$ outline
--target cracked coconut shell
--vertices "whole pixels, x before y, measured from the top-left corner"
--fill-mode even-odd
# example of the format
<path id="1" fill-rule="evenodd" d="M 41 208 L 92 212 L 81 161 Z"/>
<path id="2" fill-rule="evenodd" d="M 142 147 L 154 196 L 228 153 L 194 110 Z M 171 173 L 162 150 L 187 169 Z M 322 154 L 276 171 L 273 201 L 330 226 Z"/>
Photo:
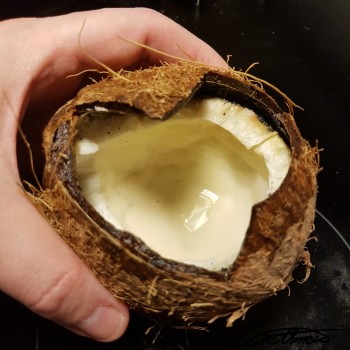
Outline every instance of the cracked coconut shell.
<path id="1" fill-rule="evenodd" d="M 225 317 L 228 326 L 243 315 L 250 307 L 284 289 L 292 279 L 292 273 L 298 263 L 310 264 L 305 246 L 313 227 L 317 187 L 316 176 L 318 169 L 318 152 L 303 139 L 296 125 L 291 111 L 285 113 L 263 89 L 260 83 L 250 81 L 244 74 L 231 70 L 217 70 L 193 63 L 178 63 L 142 70 L 112 75 L 101 81 L 85 87 L 70 101 L 56 112 L 44 131 L 44 151 L 46 159 L 43 181 L 45 187 L 41 194 L 41 202 L 47 203 L 42 209 L 57 231 L 111 293 L 131 308 L 160 322 L 188 326 L 198 323 L 210 323 L 221 317 Z M 117 229 L 103 218 L 84 197 L 79 186 L 75 166 L 74 142 L 85 112 L 96 107 L 112 109 L 122 117 L 129 109 L 141 112 L 149 117 L 166 121 L 172 114 L 190 101 L 195 96 L 211 96 L 223 98 L 253 109 L 264 122 L 281 135 L 291 151 L 291 161 L 287 174 L 279 188 L 266 199 L 253 206 L 249 225 L 239 254 L 229 267 L 216 271 L 164 258 L 149 247 L 132 233 Z M 92 116 L 98 119 L 98 112 Z"/>

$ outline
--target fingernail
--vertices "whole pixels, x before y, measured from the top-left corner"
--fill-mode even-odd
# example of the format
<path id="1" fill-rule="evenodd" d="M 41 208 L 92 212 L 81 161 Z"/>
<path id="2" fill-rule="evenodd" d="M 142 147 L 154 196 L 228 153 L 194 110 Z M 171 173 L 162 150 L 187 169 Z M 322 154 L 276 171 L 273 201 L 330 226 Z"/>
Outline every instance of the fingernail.
<path id="1" fill-rule="evenodd" d="M 93 313 L 86 319 L 80 322 L 78 326 L 80 331 L 88 336 L 97 340 L 104 341 L 110 341 L 114 340 L 118 338 L 124 333 L 126 326 L 126 320 L 124 314 L 114 307 L 105 305 L 100 305 L 102 306 L 97 307 Z"/>

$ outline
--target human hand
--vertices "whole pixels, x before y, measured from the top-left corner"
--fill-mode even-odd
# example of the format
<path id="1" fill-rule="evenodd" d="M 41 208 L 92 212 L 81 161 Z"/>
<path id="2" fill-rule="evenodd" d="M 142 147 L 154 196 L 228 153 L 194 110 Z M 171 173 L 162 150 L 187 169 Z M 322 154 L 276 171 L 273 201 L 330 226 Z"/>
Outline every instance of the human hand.
<path id="1" fill-rule="evenodd" d="M 156 63 L 161 59 L 170 61 L 165 57 L 119 39 L 124 37 L 173 55 L 188 58 L 185 53 L 195 60 L 214 65 L 224 67 L 225 63 L 210 47 L 171 20 L 152 10 L 137 8 L 131 9 L 109 9 L 71 14 L 57 17 L 37 19 L 15 19 L 0 23 L 0 170 L 0 289 L 21 302 L 36 313 L 53 320 L 78 333 L 102 341 L 111 341 L 121 336 L 128 325 L 128 309 L 105 290 L 87 268 L 53 230 L 26 197 L 21 185 L 16 154 L 16 143 L 17 127 L 25 113 L 31 129 L 35 129 L 39 121 L 39 114 L 45 115 L 45 111 L 52 111 L 63 103 L 76 91 L 82 80 L 81 75 L 66 79 L 68 75 L 74 74 L 89 68 L 98 68 L 79 47 L 79 34 L 85 21 L 80 40 L 83 48 L 96 59 L 116 70 L 127 67 L 143 66 Z"/>

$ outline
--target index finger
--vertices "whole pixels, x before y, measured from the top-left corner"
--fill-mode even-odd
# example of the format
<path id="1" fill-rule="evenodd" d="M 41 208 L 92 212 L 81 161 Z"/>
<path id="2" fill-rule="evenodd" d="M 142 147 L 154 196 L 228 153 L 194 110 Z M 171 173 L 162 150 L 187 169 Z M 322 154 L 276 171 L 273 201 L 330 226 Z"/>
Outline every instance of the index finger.
<path id="1" fill-rule="evenodd" d="M 155 11 L 144 8 L 103 9 L 96 11 L 74 13 L 69 15 L 43 19 L 39 25 L 45 26 L 45 30 L 38 30 L 50 33 L 48 38 L 40 41 L 34 49 L 40 52 L 46 52 L 42 63 L 46 68 L 50 66 L 50 76 L 45 76 L 45 82 L 41 72 L 47 73 L 47 69 L 38 70 L 32 75 L 37 77 L 32 85 L 32 99 L 41 98 L 43 91 L 47 95 L 48 82 L 53 82 L 62 77 L 96 66 L 86 53 L 115 70 L 136 65 L 149 65 L 157 63 L 161 60 L 174 61 L 175 59 L 127 42 L 123 38 L 145 45 L 173 56 L 185 58 L 220 67 L 226 67 L 225 61 L 208 45 L 175 22 Z"/>

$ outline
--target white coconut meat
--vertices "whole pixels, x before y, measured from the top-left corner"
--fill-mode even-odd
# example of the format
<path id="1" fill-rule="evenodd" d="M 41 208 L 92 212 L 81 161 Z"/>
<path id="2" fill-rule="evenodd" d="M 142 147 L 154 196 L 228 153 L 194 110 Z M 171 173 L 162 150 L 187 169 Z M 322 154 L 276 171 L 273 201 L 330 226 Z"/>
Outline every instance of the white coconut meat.
<path id="1" fill-rule="evenodd" d="M 95 118 L 90 123 L 84 123 L 75 143 L 78 180 L 84 196 L 103 218 L 119 229 L 130 232 L 144 241 L 146 245 L 165 258 L 214 270 L 219 270 L 230 266 L 239 254 L 250 220 L 252 206 L 265 199 L 279 187 L 289 169 L 291 158 L 290 150 L 278 133 L 266 126 L 252 110 L 219 98 L 193 100 L 167 121 L 161 121 L 134 113 L 112 117 L 108 116 Z"/>

